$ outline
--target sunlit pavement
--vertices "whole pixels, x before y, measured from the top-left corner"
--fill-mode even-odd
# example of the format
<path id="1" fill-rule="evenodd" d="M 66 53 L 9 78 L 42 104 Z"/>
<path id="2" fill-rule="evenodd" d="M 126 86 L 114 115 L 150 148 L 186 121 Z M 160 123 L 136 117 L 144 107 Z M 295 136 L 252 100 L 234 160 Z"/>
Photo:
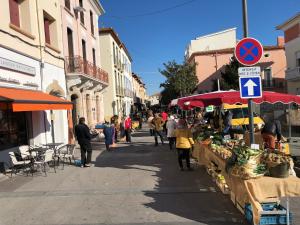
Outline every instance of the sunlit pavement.
<path id="1" fill-rule="evenodd" d="M 147 129 L 133 134 L 133 144 L 120 144 L 110 152 L 105 151 L 102 143 L 94 143 L 93 160 L 93 168 L 81 168 L 67 165 L 64 170 L 58 169 L 56 174 L 51 169 L 47 178 L 42 174 L 36 174 L 32 177 L 19 175 L 11 179 L 0 182 L 0 225 L 34 225 L 38 224 L 61 225 L 119 224 L 130 225 L 160 224 L 165 225 L 192 225 L 201 224 L 214 225 L 247 224 L 241 214 L 233 205 L 229 197 L 220 192 L 202 167 L 194 166 L 196 170 L 181 172 L 178 168 L 175 151 L 170 151 L 167 144 L 155 147 L 153 137 L 148 136 Z M 292 200 L 292 211 L 300 213 L 299 203 Z M 297 214 L 293 220 L 297 219 Z"/>

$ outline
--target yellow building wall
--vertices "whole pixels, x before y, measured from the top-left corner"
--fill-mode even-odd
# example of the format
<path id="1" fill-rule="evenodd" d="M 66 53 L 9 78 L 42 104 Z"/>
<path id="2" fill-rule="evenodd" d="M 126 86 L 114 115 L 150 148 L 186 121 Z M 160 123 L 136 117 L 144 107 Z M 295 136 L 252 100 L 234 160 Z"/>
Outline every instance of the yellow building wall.
<path id="1" fill-rule="evenodd" d="M 13 49 L 19 52 L 30 56 L 36 59 L 41 59 L 43 56 L 44 61 L 56 66 L 63 68 L 64 64 L 63 60 L 57 59 L 44 51 L 44 47 L 48 51 L 55 56 L 63 58 L 62 49 L 63 49 L 62 34 L 61 24 L 60 5 L 59 0 L 26 0 L 22 3 L 25 10 L 20 13 L 20 28 L 19 28 L 10 23 L 10 17 L 9 0 L 1 0 L 0 15 L 0 44 L 8 48 Z M 44 19 L 43 14 L 45 10 L 49 15 L 55 19 L 56 23 L 55 29 L 56 37 L 55 44 L 51 47 L 55 47 L 53 49 L 45 46 L 44 23 Z M 42 53 L 40 50 L 40 46 L 42 46 Z M 55 48 L 60 51 L 53 50 Z M 21 40 L 15 37 L 19 37 Z"/>

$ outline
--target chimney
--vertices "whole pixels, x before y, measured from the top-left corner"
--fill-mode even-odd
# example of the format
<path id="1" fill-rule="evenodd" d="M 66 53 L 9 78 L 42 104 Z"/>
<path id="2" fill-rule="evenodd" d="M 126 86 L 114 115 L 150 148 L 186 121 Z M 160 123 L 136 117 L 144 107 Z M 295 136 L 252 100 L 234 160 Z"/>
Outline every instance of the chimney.
<path id="1" fill-rule="evenodd" d="M 277 39 L 277 46 L 280 47 L 284 47 L 284 43 L 285 43 L 284 37 L 280 36 L 278 36 Z"/>

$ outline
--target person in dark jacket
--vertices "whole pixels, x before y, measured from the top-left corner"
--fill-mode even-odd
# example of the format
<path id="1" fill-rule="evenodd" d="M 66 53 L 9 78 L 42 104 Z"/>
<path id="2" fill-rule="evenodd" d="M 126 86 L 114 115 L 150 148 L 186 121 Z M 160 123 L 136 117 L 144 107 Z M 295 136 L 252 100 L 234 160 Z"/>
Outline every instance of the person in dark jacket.
<path id="1" fill-rule="evenodd" d="M 107 152 L 108 151 L 110 151 L 110 146 L 114 144 L 115 128 L 113 123 L 109 123 L 109 121 L 107 120 L 105 120 L 104 129 L 103 128 L 103 133 L 105 137 L 105 143 Z"/>
<path id="2" fill-rule="evenodd" d="M 228 109 L 225 113 L 224 119 L 223 124 L 224 122 L 224 128 L 223 133 L 226 134 L 224 135 L 229 134 L 232 123 L 233 113 L 229 110 Z"/>
<path id="3" fill-rule="evenodd" d="M 77 138 L 78 142 L 80 146 L 81 152 L 81 167 L 90 167 L 92 152 L 91 140 L 92 136 L 89 128 L 85 123 L 85 119 L 86 118 L 82 117 L 80 118 L 79 119 L 79 125 L 78 123 L 75 127 L 75 134 Z"/>
<path id="4" fill-rule="evenodd" d="M 276 120 L 275 121 L 269 120 L 267 120 L 267 122 L 265 118 L 265 124 L 261 132 L 263 140 L 266 144 L 266 147 L 270 149 L 275 149 L 276 137 L 278 142 L 281 140 L 282 136 L 281 129 L 281 125 L 280 121 Z"/>

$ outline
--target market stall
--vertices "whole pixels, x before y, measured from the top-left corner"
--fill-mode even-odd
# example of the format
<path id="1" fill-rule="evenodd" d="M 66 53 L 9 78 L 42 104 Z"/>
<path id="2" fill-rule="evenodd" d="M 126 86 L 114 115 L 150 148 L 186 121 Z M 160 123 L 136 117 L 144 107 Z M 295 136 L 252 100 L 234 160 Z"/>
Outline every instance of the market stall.
<path id="1" fill-rule="evenodd" d="M 193 156 L 197 159 L 198 163 L 204 165 L 224 194 L 230 194 L 231 199 L 240 211 L 244 213 L 247 219 L 255 224 L 266 224 L 272 220 L 272 224 L 280 224 L 277 220 L 289 224 L 289 207 L 287 210 L 277 203 L 280 197 L 291 197 L 300 196 L 300 179 L 294 176 L 293 166 L 293 162 L 290 156 L 286 155 L 284 151 L 270 151 L 261 149 L 261 146 L 257 146 L 253 149 L 246 145 L 244 137 L 239 136 L 234 139 L 230 137 L 222 135 L 218 130 L 213 129 L 208 125 L 198 125 L 194 128 L 194 137 L 196 141 L 193 152 Z M 225 103 L 229 104 L 246 103 L 247 100 L 240 98 L 239 92 L 235 91 L 228 91 L 226 92 L 218 92 L 196 95 L 177 100 L 177 104 L 183 109 L 197 107 L 205 107 L 210 105 L 219 106 Z M 285 104 L 293 103 L 300 104 L 300 97 L 296 96 L 272 92 L 263 92 L 262 98 L 253 99 L 255 103 L 267 102 L 272 103 L 281 102 Z"/>

